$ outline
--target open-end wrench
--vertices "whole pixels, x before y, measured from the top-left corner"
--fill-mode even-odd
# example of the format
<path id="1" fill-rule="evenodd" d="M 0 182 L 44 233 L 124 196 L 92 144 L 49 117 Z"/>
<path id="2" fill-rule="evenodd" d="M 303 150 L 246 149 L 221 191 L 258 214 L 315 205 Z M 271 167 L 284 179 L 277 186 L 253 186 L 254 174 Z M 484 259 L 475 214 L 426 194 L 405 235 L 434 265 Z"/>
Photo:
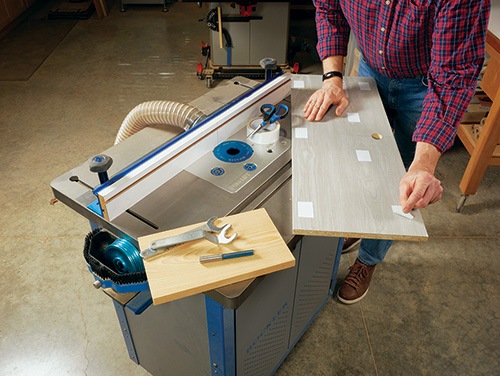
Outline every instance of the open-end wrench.
<path id="1" fill-rule="evenodd" d="M 232 242 L 236 238 L 237 234 L 235 233 L 230 237 L 226 237 L 226 233 L 231 226 L 231 224 L 227 224 L 222 227 L 216 227 L 213 223 L 218 217 L 211 217 L 206 223 L 201 226 L 180 235 L 163 239 L 156 240 L 151 242 L 148 249 L 143 250 L 140 254 L 143 259 L 148 258 L 165 251 L 177 245 L 196 240 L 202 239 L 206 239 L 215 244 L 227 244 Z"/>

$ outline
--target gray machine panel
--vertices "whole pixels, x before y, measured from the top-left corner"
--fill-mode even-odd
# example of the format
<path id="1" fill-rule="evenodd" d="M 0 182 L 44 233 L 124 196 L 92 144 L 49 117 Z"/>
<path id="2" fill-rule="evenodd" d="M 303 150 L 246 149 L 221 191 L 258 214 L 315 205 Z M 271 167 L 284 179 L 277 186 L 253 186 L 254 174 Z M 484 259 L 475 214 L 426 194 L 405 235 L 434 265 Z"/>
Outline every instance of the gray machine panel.
<path id="1" fill-rule="evenodd" d="M 168 375 L 210 375 L 210 362 L 205 302 L 204 294 L 198 294 L 193 296 L 156 306 L 151 305 L 141 315 L 136 315 L 127 308 L 125 310 L 140 366 L 155 376 Z"/>
<path id="2" fill-rule="evenodd" d="M 335 262 L 338 249 L 339 238 L 310 237 L 304 236 L 296 245 L 293 252 L 297 262 L 295 267 L 287 270 L 267 275 L 254 290 L 251 295 L 236 311 L 236 322 L 237 374 L 247 376 L 270 375 L 279 364 L 329 296 Z"/>
<path id="3" fill-rule="evenodd" d="M 294 301 L 295 282 L 297 274 L 297 264 L 295 267 L 267 275 L 251 295 L 236 311 L 236 357 L 237 375 L 250 376 L 270 375 L 271 373 L 288 351 L 290 331 Z M 299 242 L 292 253 L 298 260 L 301 247 Z"/>
<path id="4" fill-rule="evenodd" d="M 329 291 L 332 280 L 332 275 L 338 248 L 339 238 L 304 236 L 302 240 L 301 259 L 299 263 L 299 267 L 295 295 L 295 302 L 293 312 L 293 319 L 290 340 L 291 347 L 299 337 L 304 329 L 318 311 L 329 295 Z"/>

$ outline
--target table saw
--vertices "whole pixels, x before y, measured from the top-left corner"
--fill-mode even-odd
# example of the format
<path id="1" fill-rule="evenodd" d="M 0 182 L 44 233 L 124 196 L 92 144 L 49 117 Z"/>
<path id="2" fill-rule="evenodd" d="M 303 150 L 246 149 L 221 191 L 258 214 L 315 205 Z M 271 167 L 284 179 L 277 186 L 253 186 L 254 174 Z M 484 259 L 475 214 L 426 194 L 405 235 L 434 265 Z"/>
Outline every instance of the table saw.
<path id="1" fill-rule="evenodd" d="M 221 217 L 264 207 L 296 260 L 295 267 L 154 306 L 147 280 L 116 283 L 93 273 L 96 287 L 102 287 L 115 308 L 130 359 L 154 375 L 268 375 L 273 374 L 333 292 L 342 243 L 338 237 L 297 236 L 292 234 L 291 133 L 290 116 L 280 120 L 280 127 L 272 142 L 257 144 L 246 138 L 248 123 L 260 115 L 258 110 L 264 103 L 290 105 L 291 74 L 282 74 L 262 84 L 239 76 L 228 81 L 188 104 L 203 114 L 186 130 L 170 126 L 152 126 L 132 135 L 102 153 L 114 160 L 105 175 L 91 172 L 87 161 L 54 180 L 51 185 L 56 198 L 88 219 L 94 229 L 91 238 L 100 233 L 107 243 L 122 238 L 139 250 L 139 237 L 200 222 L 214 216 Z M 224 144 L 225 150 L 213 153 Z"/>

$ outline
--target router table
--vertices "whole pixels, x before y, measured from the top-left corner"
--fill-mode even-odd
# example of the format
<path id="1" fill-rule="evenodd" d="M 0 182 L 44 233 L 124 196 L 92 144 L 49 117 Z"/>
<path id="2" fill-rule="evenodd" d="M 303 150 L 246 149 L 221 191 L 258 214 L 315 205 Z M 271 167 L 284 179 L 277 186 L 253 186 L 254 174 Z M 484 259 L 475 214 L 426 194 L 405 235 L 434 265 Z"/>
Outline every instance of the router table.
<path id="1" fill-rule="evenodd" d="M 56 198 L 90 220 L 92 226 L 102 228 L 114 237 L 127 239 L 137 247 L 139 237 L 161 231 L 195 223 L 212 216 L 221 217 L 258 208 L 265 208 L 296 259 L 295 267 L 159 305 L 153 305 L 147 283 L 142 285 L 142 292 L 128 286 L 107 285 L 96 278 L 96 285 L 101 286 L 115 308 L 130 359 L 154 375 L 269 375 L 275 371 L 333 291 L 340 255 L 341 243 L 338 238 L 292 235 L 290 147 L 288 147 L 263 171 L 237 192 L 231 193 L 191 173 L 184 170 L 112 220 L 106 219 L 91 208 L 97 197 L 86 185 L 95 188 L 100 185 L 97 174 L 90 172 L 87 162 L 54 180 L 51 185 Z M 108 172 L 111 177 L 160 147 L 182 132 L 170 127 L 149 127 L 105 151 L 115 161 Z M 257 82 L 241 77 L 236 77 L 189 104 L 208 115 L 217 113 L 258 86 Z M 290 116 L 281 121 L 283 143 L 290 140 Z M 290 106 L 288 90 L 278 101 Z"/>

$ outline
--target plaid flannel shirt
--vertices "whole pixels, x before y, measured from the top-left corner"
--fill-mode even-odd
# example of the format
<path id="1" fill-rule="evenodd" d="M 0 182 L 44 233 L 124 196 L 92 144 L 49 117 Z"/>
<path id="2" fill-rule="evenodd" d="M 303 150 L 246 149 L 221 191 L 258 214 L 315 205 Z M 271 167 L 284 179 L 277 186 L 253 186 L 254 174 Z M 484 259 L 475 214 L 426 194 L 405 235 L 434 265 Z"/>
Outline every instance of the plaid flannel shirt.
<path id="1" fill-rule="evenodd" d="M 443 152 L 449 149 L 453 144 L 458 126 L 474 94 L 477 81 L 484 59 L 486 34 L 491 4 L 488 0 L 315 0 L 318 41 L 317 49 L 321 60 L 329 56 L 340 55 L 346 56 L 349 31 L 352 30 L 358 42 L 360 49 L 369 65 L 383 75 L 393 78 L 407 78 L 426 74 L 430 85 L 423 104 L 423 110 L 413 135 L 413 141 L 430 143 Z"/>

